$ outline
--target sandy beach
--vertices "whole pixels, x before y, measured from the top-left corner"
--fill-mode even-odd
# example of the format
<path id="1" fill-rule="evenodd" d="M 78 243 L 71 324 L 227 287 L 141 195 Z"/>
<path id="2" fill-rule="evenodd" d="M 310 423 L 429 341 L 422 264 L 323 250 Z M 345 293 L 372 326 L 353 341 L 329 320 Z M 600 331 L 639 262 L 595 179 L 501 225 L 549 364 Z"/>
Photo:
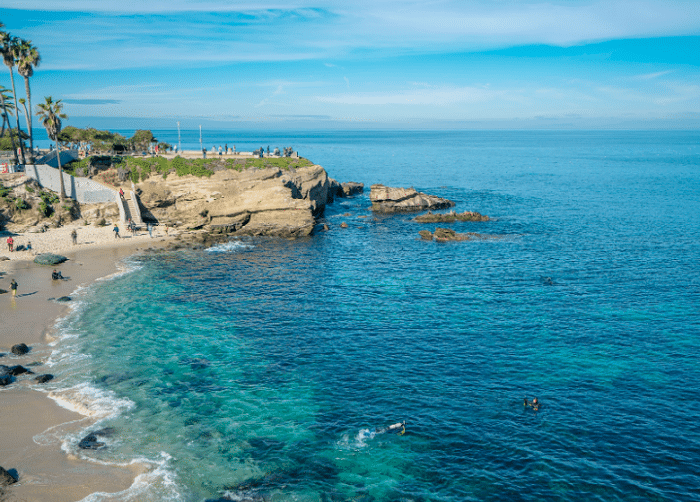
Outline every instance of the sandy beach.
<path id="1" fill-rule="evenodd" d="M 117 271 L 120 261 L 139 250 L 162 245 L 167 241 L 164 230 L 155 230 L 152 237 L 143 230 L 136 235 L 124 234 L 123 238 L 115 239 L 112 227 L 93 227 L 80 225 L 63 227 L 38 234 L 14 234 L 15 246 L 31 241 L 31 251 L 7 252 L 6 235 L 2 238 L 3 250 L 0 255 L 10 259 L 0 262 L 0 289 L 9 290 L 10 279 L 14 278 L 19 285 L 16 299 L 9 293 L 0 294 L 0 316 L 2 324 L 0 331 L 0 364 L 29 366 L 37 374 L 50 373 L 50 369 L 41 367 L 51 352 L 52 330 L 56 320 L 67 313 L 71 305 L 54 302 L 50 299 L 70 294 L 78 288 Z M 21 376 L 8 387 L 0 387 L 0 433 L 4 439 L 0 443 L 0 465 L 8 470 L 16 470 L 19 475 L 19 483 L 0 490 L 0 501 L 45 501 L 64 502 L 80 500 L 95 492 L 115 493 L 128 489 L 144 467 L 136 465 L 119 468 L 80 460 L 64 452 L 58 439 L 53 438 L 52 431 L 67 429 L 78 431 L 90 425 L 89 418 L 59 406 L 33 377 Z M 56 268 L 69 280 L 51 281 L 52 266 L 43 266 L 33 263 L 34 255 L 45 252 L 61 254 L 70 259 Z M 17 357 L 9 351 L 16 343 L 25 343 L 32 348 L 29 354 Z M 78 234 L 78 245 L 73 245 L 70 235 L 74 228 Z"/>

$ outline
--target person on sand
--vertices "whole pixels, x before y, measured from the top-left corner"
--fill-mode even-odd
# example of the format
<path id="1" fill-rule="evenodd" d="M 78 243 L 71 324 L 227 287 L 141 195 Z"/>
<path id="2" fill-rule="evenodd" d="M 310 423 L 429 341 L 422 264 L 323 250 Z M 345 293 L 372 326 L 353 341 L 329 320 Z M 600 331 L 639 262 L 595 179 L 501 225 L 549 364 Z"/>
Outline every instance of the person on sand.
<path id="1" fill-rule="evenodd" d="M 13 236 L 9 236 L 7 240 L 8 248 L 9 252 L 13 252 L 14 241 L 12 237 Z"/>
<path id="2" fill-rule="evenodd" d="M 115 223 L 114 229 L 113 227 L 113 231 L 115 234 L 115 238 L 120 238 L 119 229 L 119 228 Z"/>
<path id="3" fill-rule="evenodd" d="M 148 233 L 150 238 L 152 238 L 153 237 L 152 232 L 152 228 L 153 228 L 151 223 L 148 223 L 147 226 Z"/>
<path id="4" fill-rule="evenodd" d="M 15 297 L 17 292 L 18 284 L 15 280 L 16 279 L 12 279 L 10 285 L 11 290 L 12 292 L 12 296 Z"/>
<path id="5" fill-rule="evenodd" d="M 77 245 L 77 233 L 76 229 L 73 229 L 70 235 L 73 243 L 73 245 Z"/>
<path id="6" fill-rule="evenodd" d="M 119 189 L 119 194 L 121 198 L 124 198 L 124 192 L 122 188 Z"/>
<path id="7" fill-rule="evenodd" d="M 527 397 L 524 400 L 524 406 L 533 408 L 533 410 L 538 411 L 540 406 L 540 403 L 536 397 L 534 397 L 532 401 L 528 401 Z"/>
<path id="8" fill-rule="evenodd" d="M 52 273 L 52 280 L 62 280 L 63 278 L 61 272 L 54 269 Z"/>

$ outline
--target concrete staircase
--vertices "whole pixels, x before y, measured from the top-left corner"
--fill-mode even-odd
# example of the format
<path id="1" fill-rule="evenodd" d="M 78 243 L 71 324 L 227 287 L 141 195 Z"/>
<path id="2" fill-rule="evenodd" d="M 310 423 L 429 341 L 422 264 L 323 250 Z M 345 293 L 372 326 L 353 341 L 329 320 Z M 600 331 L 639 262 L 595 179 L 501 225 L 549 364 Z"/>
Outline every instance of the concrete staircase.
<path id="1" fill-rule="evenodd" d="M 127 222 L 130 217 L 135 224 L 139 225 L 143 224 L 141 213 L 138 207 L 138 196 L 132 191 L 127 192 L 129 193 L 125 193 L 125 208 L 125 217 Z"/>

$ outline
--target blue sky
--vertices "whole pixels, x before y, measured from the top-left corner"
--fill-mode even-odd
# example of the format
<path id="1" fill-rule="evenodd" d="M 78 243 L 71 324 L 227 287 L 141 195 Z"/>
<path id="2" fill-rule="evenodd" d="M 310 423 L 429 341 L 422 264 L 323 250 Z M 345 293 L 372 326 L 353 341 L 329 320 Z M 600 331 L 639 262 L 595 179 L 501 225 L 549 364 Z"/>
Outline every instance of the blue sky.
<path id="1" fill-rule="evenodd" d="M 10 33 L 33 41 L 43 56 L 32 82 L 34 104 L 47 95 L 63 99 L 72 125 L 110 126 L 106 117 L 118 117 L 158 127 L 179 120 L 187 127 L 202 123 L 230 126 L 337 125 L 416 127 L 699 127 L 700 116 L 700 0 L 602 0 L 519 1 L 513 0 L 334 1 L 324 0 L 237 2 L 212 0 L 122 1 L 71 0 L 67 1 L 3 0 L 0 18 Z M 10 88 L 8 71 L 0 72 L 0 84 Z"/>

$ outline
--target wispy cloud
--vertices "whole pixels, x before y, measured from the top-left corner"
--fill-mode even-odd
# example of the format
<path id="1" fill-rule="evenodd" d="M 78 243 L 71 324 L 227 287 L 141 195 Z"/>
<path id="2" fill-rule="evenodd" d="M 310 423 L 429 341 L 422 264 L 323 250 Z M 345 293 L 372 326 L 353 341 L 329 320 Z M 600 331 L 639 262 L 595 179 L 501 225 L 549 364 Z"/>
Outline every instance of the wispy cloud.
<path id="1" fill-rule="evenodd" d="M 648 73 L 640 75 L 636 75 L 632 77 L 635 80 L 650 80 L 655 79 L 659 77 L 673 73 L 673 70 L 664 70 L 666 71 L 661 71 L 652 73 Z"/>
<path id="2" fill-rule="evenodd" d="M 121 100 L 107 99 L 73 99 L 67 98 L 69 99 L 63 99 L 63 102 L 67 104 L 88 105 L 97 105 L 114 104 L 118 104 L 122 102 Z"/>
<path id="3" fill-rule="evenodd" d="M 46 65 L 55 68 L 104 68 L 110 64 L 122 68 L 185 62 L 196 64 L 250 61 L 337 60 L 357 52 L 372 50 L 404 53 L 433 53 L 437 50 L 470 51 L 530 44 L 576 45 L 589 41 L 687 34 L 694 35 L 700 32 L 700 3 L 682 0 L 584 0 L 573 2 L 534 0 L 514 2 L 446 0 L 431 2 L 412 0 L 356 0 L 351 7 L 336 0 L 306 0 L 246 2 L 232 2 L 221 0 L 171 0 L 107 2 L 100 0 L 4 0 L 0 15 L 6 9 L 33 11 L 31 40 L 50 50 L 52 57 L 44 59 Z M 15 30 L 12 20 L 19 19 L 14 10 L 12 16 L 2 16 L 9 30 Z M 69 56 L 60 56 L 70 46 Z M 335 63 L 324 63 L 329 68 L 336 67 Z"/>

